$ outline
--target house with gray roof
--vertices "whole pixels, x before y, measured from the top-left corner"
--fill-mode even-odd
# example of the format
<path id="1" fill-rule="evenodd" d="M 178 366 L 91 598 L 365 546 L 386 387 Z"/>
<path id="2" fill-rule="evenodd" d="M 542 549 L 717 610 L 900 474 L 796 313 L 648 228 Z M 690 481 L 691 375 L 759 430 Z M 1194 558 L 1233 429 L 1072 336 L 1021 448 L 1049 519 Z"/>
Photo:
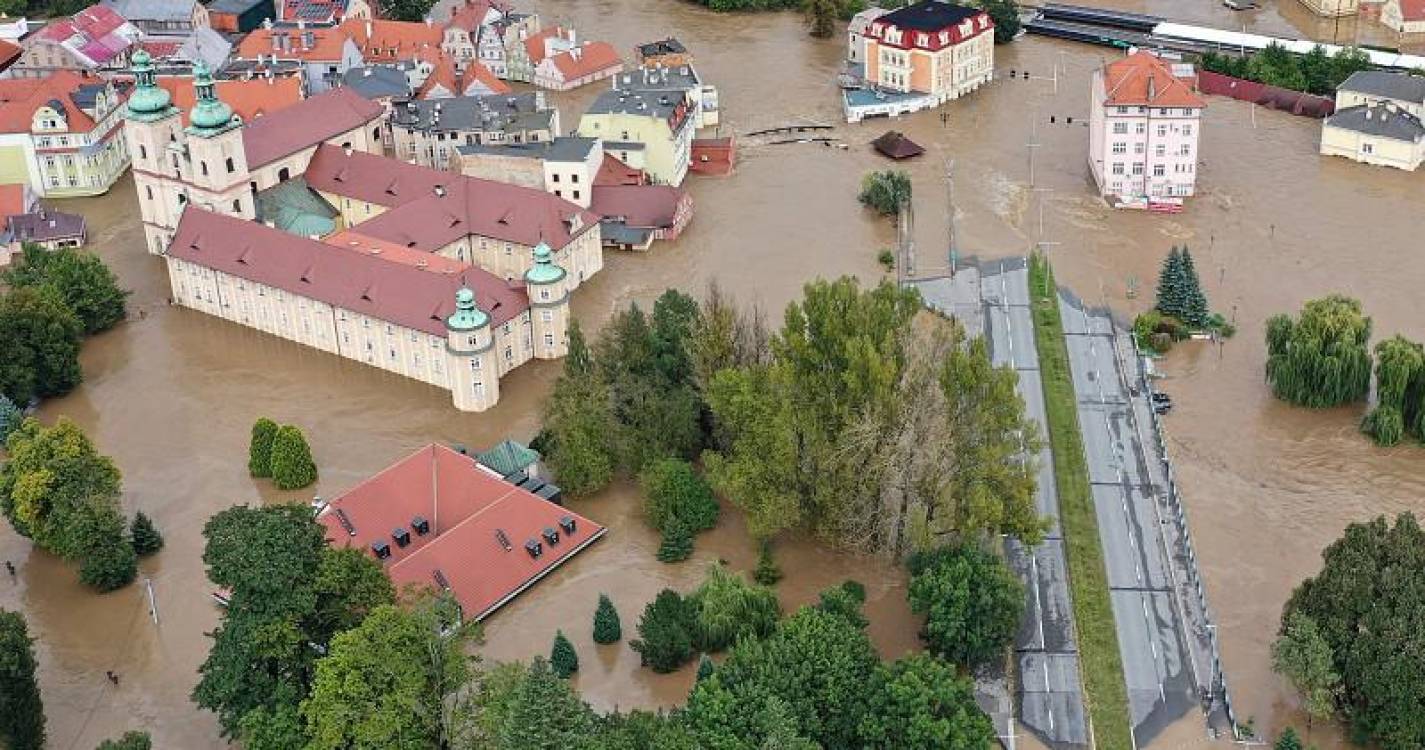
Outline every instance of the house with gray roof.
<path id="1" fill-rule="evenodd" d="M 208 11 L 198 0 L 101 0 L 100 4 L 110 9 L 137 27 L 147 36 L 174 37 L 186 37 L 197 29 L 210 27 Z"/>
<path id="2" fill-rule="evenodd" d="M 560 135 L 558 111 L 547 105 L 541 93 L 417 99 L 394 106 L 389 120 L 396 157 L 423 166 L 443 169 L 450 165 L 458 147 L 462 145 L 495 144 L 523 144 L 549 141 Z"/>
<path id="3" fill-rule="evenodd" d="M 87 235 L 85 218 L 81 215 L 52 211 L 41 207 L 36 211 L 7 217 L 0 240 L 5 245 L 18 247 L 24 244 L 36 244 L 48 250 L 70 247 L 79 247 L 85 243 Z"/>
<path id="4" fill-rule="evenodd" d="M 451 162 L 451 170 L 470 176 L 540 189 L 588 209 L 592 200 L 593 186 L 604 157 L 603 143 L 595 138 L 575 136 L 561 136 L 548 141 L 517 144 L 487 143 L 458 146 Z"/>
<path id="5" fill-rule="evenodd" d="M 1362 163 L 1415 170 L 1425 158 L 1425 79 L 1401 73 L 1376 70 L 1355 72 L 1337 88 L 1335 112 L 1323 121 L 1320 153 L 1349 158 Z"/>
<path id="6" fill-rule="evenodd" d="M 1369 104 L 1381 104 L 1389 102 L 1419 118 L 1425 119 L 1425 78 L 1401 73 L 1379 70 L 1356 71 L 1336 89 L 1336 111 L 1352 107 Z"/>

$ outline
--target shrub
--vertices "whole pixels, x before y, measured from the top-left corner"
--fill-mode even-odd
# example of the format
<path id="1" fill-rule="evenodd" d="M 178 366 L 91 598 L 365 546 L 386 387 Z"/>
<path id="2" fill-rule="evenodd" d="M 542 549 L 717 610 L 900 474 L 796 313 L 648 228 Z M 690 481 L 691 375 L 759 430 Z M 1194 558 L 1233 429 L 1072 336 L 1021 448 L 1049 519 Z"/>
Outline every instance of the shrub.
<path id="1" fill-rule="evenodd" d="M 652 462 L 639 477 L 645 493 L 644 508 L 646 518 L 652 527 L 667 533 L 671 521 L 676 518 L 682 521 L 692 533 L 708 530 L 717 525 L 719 506 L 708 483 L 686 461 L 675 458 L 664 458 Z"/>
<path id="2" fill-rule="evenodd" d="M 152 746 L 151 737 L 147 732 L 132 730 L 123 734 L 120 738 L 105 740 L 95 750 L 151 750 Z"/>
<path id="3" fill-rule="evenodd" d="M 865 628 L 869 623 L 862 610 L 865 600 L 864 586 L 853 580 L 849 580 L 820 592 L 818 608 L 843 617 L 861 628 Z"/>
<path id="4" fill-rule="evenodd" d="M 710 565 L 705 580 L 689 599 L 696 612 L 694 646 L 704 651 L 722 651 L 742 637 L 762 638 L 772 632 L 780 616 L 780 607 L 775 593 L 763 586 L 751 584 L 742 576 L 719 564 Z"/>
<path id="5" fill-rule="evenodd" d="M 131 540 L 135 553 L 139 556 L 145 556 L 156 552 L 164 546 L 164 540 L 149 517 L 141 511 L 138 511 L 132 521 L 130 527 Z"/>
<path id="6" fill-rule="evenodd" d="M 0 447 L 3 447 L 6 440 L 12 431 L 18 429 L 24 417 L 22 410 L 3 394 L 0 394 Z"/>
<path id="7" fill-rule="evenodd" d="M 889 249 L 884 249 L 879 252 L 877 258 L 878 262 L 888 271 L 894 270 L 895 266 L 895 254 Z"/>
<path id="8" fill-rule="evenodd" d="M 642 665 L 651 667 L 656 673 L 668 673 L 676 670 L 692 658 L 693 650 L 693 635 L 696 614 L 693 605 L 672 589 L 663 589 L 645 609 L 638 625 L 639 638 L 629 644 L 640 656 Z"/>
<path id="9" fill-rule="evenodd" d="M 125 526 L 122 516 L 115 510 L 108 508 L 96 508 L 81 516 L 82 533 L 88 541 L 81 555 L 80 581 L 102 592 L 112 591 L 131 583 L 137 575 L 137 555 L 131 542 L 125 538 Z"/>
<path id="10" fill-rule="evenodd" d="M 572 644 L 560 629 L 556 633 L 551 652 L 550 661 L 551 669 L 560 677 L 567 678 L 578 671 L 578 656 Z"/>
<path id="11" fill-rule="evenodd" d="M 1276 397 L 1293 404 L 1314 408 L 1332 407 L 1363 399 L 1370 387 L 1372 357 L 1368 347 L 1372 326 L 1357 300 L 1339 295 L 1330 295 L 1324 298 L 1308 301 L 1297 319 L 1281 314 L 1271 317 L 1266 324 L 1267 361 L 1266 375 Z"/>
<path id="12" fill-rule="evenodd" d="M 263 417 L 255 421 L 251 431 L 248 465 L 250 476 L 258 478 L 268 478 L 272 477 L 271 468 L 271 455 L 273 440 L 280 426 L 270 419 Z"/>
<path id="13" fill-rule="evenodd" d="M 700 654 L 696 677 L 696 682 L 700 682 L 713 675 L 716 669 L 715 664 L 707 653 Z"/>
<path id="14" fill-rule="evenodd" d="M 768 586 L 775 585 L 783 576 L 773 557 L 770 543 L 764 542 L 761 546 L 758 562 L 753 574 L 754 580 L 761 585 Z"/>
<path id="15" fill-rule="evenodd" d="M 593 640 L 599 644 L 613 644 L 622 638 L 620 618 L 610 598 L 605 593 L 600 595 L 593 622 Z"/>
<path id="16" fill-rule="evenodd" d="M 897 215 L 902 205 L 911 201 L 912 183 L 907 172 L 896 170 L 869 172 L 863 179 L 862 188 L 858 196 L 858 201 L 883 215 Z"/>
<path id="17" fill-rule="evenodd" d="M 314 483 L 317 478 L 317 470 L 305 437 L 297 427 L 287 425 L 279 428 L 273 438 L 271 450 L 271 475 L 278 489 L 289 490 L 304 488 Z"/>

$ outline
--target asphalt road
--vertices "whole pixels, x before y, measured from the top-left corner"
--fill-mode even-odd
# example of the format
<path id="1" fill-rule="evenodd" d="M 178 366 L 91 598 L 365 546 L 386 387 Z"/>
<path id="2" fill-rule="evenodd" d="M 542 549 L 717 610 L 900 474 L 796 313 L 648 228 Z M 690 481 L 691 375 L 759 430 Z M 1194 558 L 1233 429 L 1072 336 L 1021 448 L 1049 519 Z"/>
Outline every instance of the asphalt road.
<path id="1" fill-rule="evenodd" d="M 1192 656 L 1187 649 L 1185 618 L 1173 593 L 1172 557 L 1162 531 L 1164 522 L 1147 468 L 1147 454 L 1132 420 L 1132 403 L 1121 368 L 1133 364 L 1120 362 L 1114 348 L 1112 321 L 1104 314 L 1084 310 L 1080 304 L 1061 295 L 1061 308 L 1097 518 L 1106 564 L 1136 743 L 1142 747 L 1172 722 L 1199 704 Z"/>
<path id="2" fill-rule="evenodd" d="M 1090 742 L 1082 694 L 1069 588 L 1051 454 L 1046 440 L 1037 458 L 1037 512 L 1054 520 L 1042 544 L 1031 549 L 1012 538 L 1005 543 L 1009 562 L 1026 587 L 1026 612 L 1016 639 L 1015 649 L 1019 670 L 1019 710 L 1021 722 L 1053 748 L 1087 748 Z M 985 331 L 994 365 L 1014 368 L 1019 375 L 1018 389 L 1025 402 L 1027 415 L 1040 425 L 1041 435 L 1046 434 L 1043 394 L 1033 333 L 1027 272 L 1022 261 L 983 266 L 980 289 L 984 315 Z"/>

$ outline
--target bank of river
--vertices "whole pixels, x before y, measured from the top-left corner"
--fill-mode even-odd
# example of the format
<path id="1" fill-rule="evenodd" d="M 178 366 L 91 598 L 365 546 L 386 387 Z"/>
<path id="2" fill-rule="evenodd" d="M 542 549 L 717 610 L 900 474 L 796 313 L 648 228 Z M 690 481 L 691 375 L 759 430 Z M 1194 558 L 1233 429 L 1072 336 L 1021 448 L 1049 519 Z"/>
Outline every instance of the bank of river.
<path id="1" fill-rule="evenodd" d="M 1416 230 L 1422 177 L 1317 157 L 1318 123 L 1259 110 L 1214 98 L 1203 137 L 1200 194 L 1180 216 L 1111 212 L 1090 195 L 1085 160 L 1088 73 L 1108 51 L 1029 37 L 997 52 L 997 66 L 1047 75 L 1051 65 L 1063 65 L 1057 96 L 1048 82 L 1001 81 L 948 109 L 948 124 L 931 112 L 894 123 L 929 150 L 913 164 L 920 268 L 932 268 L 945 241 L 943 161 L 954 157 L 959 238 L 965 251 L 987 256 L 1022 254 L 1036 238 L 1039 211 L 1027 183 L 1031 121 L 1037 121 L 1036 183 L 1047 188 L 1045 222 L 1061 282 L 1128 313 L 1146 306 L 1160 258 L 1174 242 L 1191 244 L 1214 306 L 1236 316 L 1243 333 L 1221 350 L 1186 347 L 1164 363 L 1178 407 L 1168 420 L 1171 442 L 1239 710 L 1268 728 L 1292 717 L 1290 694 L 1268 668 L 1267 647 L 1289 588 L 1317 568 L 1319 550 L 1351 520 L 1423 506 L 1422 449 L 1377 450 L 1357 434 L 1355 411 L 1308 412 L 1277 405 L 1262 383 L 1264 318 L 1333 289 L 1363 297 L 1380 333 L 1425 337 L 1416 294 L 1425 269 Z M 85 344 L 86 383 L 71 396 L 45 404 L 42 419 L 66 415 L 80 422 L 125 473 L 126 505 L 154 515 L 169 543 L 143 570 L 154 580 L 162 622 L 152 626 L 138 586 L 100 597 L 79 589 L 73 570 L 36 551 L 6 528 L 0 531 L 0 555 L 21 567 L 16 585 L 0 579 L 0 606 L 25 610 L 37 635 L 52 747 L 84 749 L 131 726 L 149 727 L 160 747 L 219 747 L 214 720 L 186 700 L 216 621 L 200 559 L 204 519 L 227 505 L 285 498 L 245 474 L 246 430 L 260 413 L 307 429 L 323 476 L 316 492 L 335 494 L 429 440 L 480 446 L 537 430 L 539 404 L 558 371 L 559 363 L 531 363 L 503 381 L 500 406 L 479 416 L 453 412 L 447 394 L 164 304 L 168 284 L 161 263 L 144 253 L 131 182 L 124 180 L 109 196 L 59 205 L 89 216 L 93 248 L 114 266 L 144 316 Z M 744 301 L 759 301 L 774 318 L 812 277 L 851 274 L 869 282 L 882 278 L 874 253 L 894 241 L 891 226 L 863 213 L 853 199 L 862 173 L 886 165 L 865 147 L 886 123 L 836 127 L 847 151 L 814 145 L 749 147 L 731 180 L 690 179 L 696 218 L 680 240 L 643 255 L 609 253 L 605 270 L 579 291 L 574 311 L 591 327 L 630 301 L 648 301 L 670 286 L 698 292 L 713 278 Z M 608 537 L 490 620 L 484 652 L 490 658 L 524 658 L 547 650 L 554 627 L 575 634 L 586 664 L 579 687 L 600 708 L 669 705 L 685 696 L 690 674 L 658 676 L 639 668 L 627 646 L 595 649 L 585 632 L 598 591 L 614 594 L 630 633 L 643 604 L 662 586 L 690 587 L 706 561 L 722 557 L 744 570 L 755 562 L 737 518 L 698 540 L 696 561 L 667 567 L 652 560 L 655 542 L 636 517 L 636 492 L 619 484 L 579 509 L 614 528 Z M 833 78 L 843 52 L 839 40 L 809 40 L 797 15 L 720 16 L 676 0 L 540 2 L 539 13 L 621 47 L 675 33 L 699 56 L 699 71 L 721 88 L 725 127 L 742 131 L 803 118 L 840 123 Z M 916 645 L 901 574 L 877 563 L 833 554 L 805 540 L 789 540 L 778 551 L 789 578 L 779 586 L 787 607 L 809 600 L 820 587 L 849 576 L 868 584 L 873 640 L 888 658 Z M 1216 2 L 1196 0 L 1177 16 L 1227 25 Z M 570 124 L 597 87 L 558 98 Z M 1285 0 L 1259 21 L 1292 29 L 1293 6 Z M 1153 0 L 1123 8 L 1173 15 L 1179 3 Z M 124 676 L 118 689 L 103 680 L 107 668 Z"/>

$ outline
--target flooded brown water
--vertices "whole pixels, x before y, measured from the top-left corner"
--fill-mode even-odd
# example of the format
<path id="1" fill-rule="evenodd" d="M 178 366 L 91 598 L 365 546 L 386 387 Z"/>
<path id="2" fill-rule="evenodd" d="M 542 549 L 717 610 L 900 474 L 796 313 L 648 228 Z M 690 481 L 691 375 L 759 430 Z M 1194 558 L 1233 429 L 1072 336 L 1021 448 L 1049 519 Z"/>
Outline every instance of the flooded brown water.
<path id="1" fill-rule="evenodd" d="M 1425 448 L 1375 449 L 1356 432 L 1357 410 L 1306 412 L 1275 403 L 1262 383 L 1264 318 L 1331 290 L 1361 296 L 1381 333 L 1425 337 L 1418 295 L 1425 273 L 1419 238 L 1422 177 L 1317 157 L 1318 123 L 1214 98 L 1207 118 L 1198 196 L 1179 217 L 1111 212 L 1091 195 L 1085 164 L 1088 74 L 1109 51 L 1031 38 L 998 50 L 998 66 L 1045 76 L 1060 64 L 1059 94 L 1048 81 L 1002 81 L 949 108 L 947 124 L 931 112 L 894 123 L 929 150 L 914 164 L 917 248 L 922 271 L 941 265 L 946 231 L 943 162 L 954 158 L 961 252 L 990 256 L 1021 254 L 1038 238 L 1037 197 L 1028 187 L 1028 144 L 1037 128 L 1036 184 L 1045 188 L 1045 230 L 1063 282 L 1128 314 L 1146 305 L 1159 260 L 1173 242 L 1191 244 L 1213 305 L 1236 318 L 1243 333 L 1222 350 L 1187 346 L 1164 364 L 1178 406 L 1167 423 L 1239 713 L 1270 729 L 1295 718 L 1288 689 L 1270 671 L 1266 652 L 1283 602 L 1294 584 L 1317 568 L 1319 550 L 1349 522 L 1409 508 L 1425 513 Z M 161 747 L 220 747 L 215 721 L 186 700 L 216 621 L 200 559 L 203 520 L 227 505 L 282 496 L 245 476 L 248 426 L 261 414 L 305 428 L 322 472 L 317 493 L 336 494 L 428 440 L 484 446 L 508 434 L 527 437 L 538 428 L 538 405 L 558 372 L 558 363 L 531 363 L 503 381 L 501 404 L 480 416 L 454 413 L 445 393 L 164 304 L 168 287 L 162 264 L 144 253 L 130 181 L 103 198 L 60 204 L 89 216 L 93 247 L 113 265 L 145 315 L 85 344 L 85 383 L 74 395 L 45 404 L 41 417 L 77 419 L 125 473 L 125 505 L 154 515 L 169 546 L 142 566 L 154 584 L 162 624 L 148 622 L 141 586 L 100 597 L 79 588 L 74 571 L 0 529 L 0 557 L 17 562 L 19 581 L 0 580 L 0 606 L 23 609 L 39 639 L 42 683 L 54 748 L 88 748 L 126 728 L 147 727 Z M 851 274 L 870 281 L 881 277 L 874 254 L 893 241 L 892 227 L 863 213 L 853 198 L 862 173 L 886 166 L 865 147 L 887 124 L 873 122 L 834 130 L 849 147 L 747 145 L 733 178 L 691 180 L 697 216 L 680 240 L 646 255 L 609 254 L 605 271 L 580 290 L 575 312 L 591 326 L 630 301 L 648 301 L 670 286 L 699 291 L 710 279 L 777 312 L 812 277 Z M 655 676 L 624 646 L 594 647 L 588 635 L 597 593 L 612 594 L 629 635 L 643 605 L 663 586 L 692 587 L 706 562 L 720 557 L 745 570 L 755 559 L 736 517 L 698 540 L 696 560 L 670 567 L 652 560 L 656 542 L 638 519 L 636 490 L 620 484 L 579 508 L 614 529 L 608 537 L 490 620 L 484 654 L 498 660 L 546 653 L 555 627 L 568 631 L 583 657 L 578 686 L 600 708 L 671 705 L 683 700 L 692 674 Z M 675 0 L 542 2 L 540 14 L 628 50 L 632 44 L 675 32 L 700 57 L 699 72 L 721 88 L 724 128 L 744 131 L 799 119 L 841 123 L 833 80 L 842 55 L 840 40 L 811 41 L 797 15 L 720 16 Z M 868 585 L 873 640 L 887 658 L 914 647 L 916 622 L 905 609 L 903 576 L 879 563 L 832 554 L 803 539 L 779 546 L 784 606 L 807 602 L 821 587 L 851 576 Z M 1212 0 L 1117 2 L 1120 7 L 1229 27 L 1255 16 L 1260 31 L 1322 35 L 1321 27 L 1287 0 L 1253 15 L 1232 14 Z M 1187 719 L 1153 747 L 1199 747 L 1197 728 Z M 595 90 L 559 98 L 568 125 Z M 1334 747 L 1330 732 L 1317 728 L 1312 741 Z M 116 689 L 102 677 L 108 668 L 124 678 Z M 1125 299 L 1135 278 L 1140 298 Z"/>

